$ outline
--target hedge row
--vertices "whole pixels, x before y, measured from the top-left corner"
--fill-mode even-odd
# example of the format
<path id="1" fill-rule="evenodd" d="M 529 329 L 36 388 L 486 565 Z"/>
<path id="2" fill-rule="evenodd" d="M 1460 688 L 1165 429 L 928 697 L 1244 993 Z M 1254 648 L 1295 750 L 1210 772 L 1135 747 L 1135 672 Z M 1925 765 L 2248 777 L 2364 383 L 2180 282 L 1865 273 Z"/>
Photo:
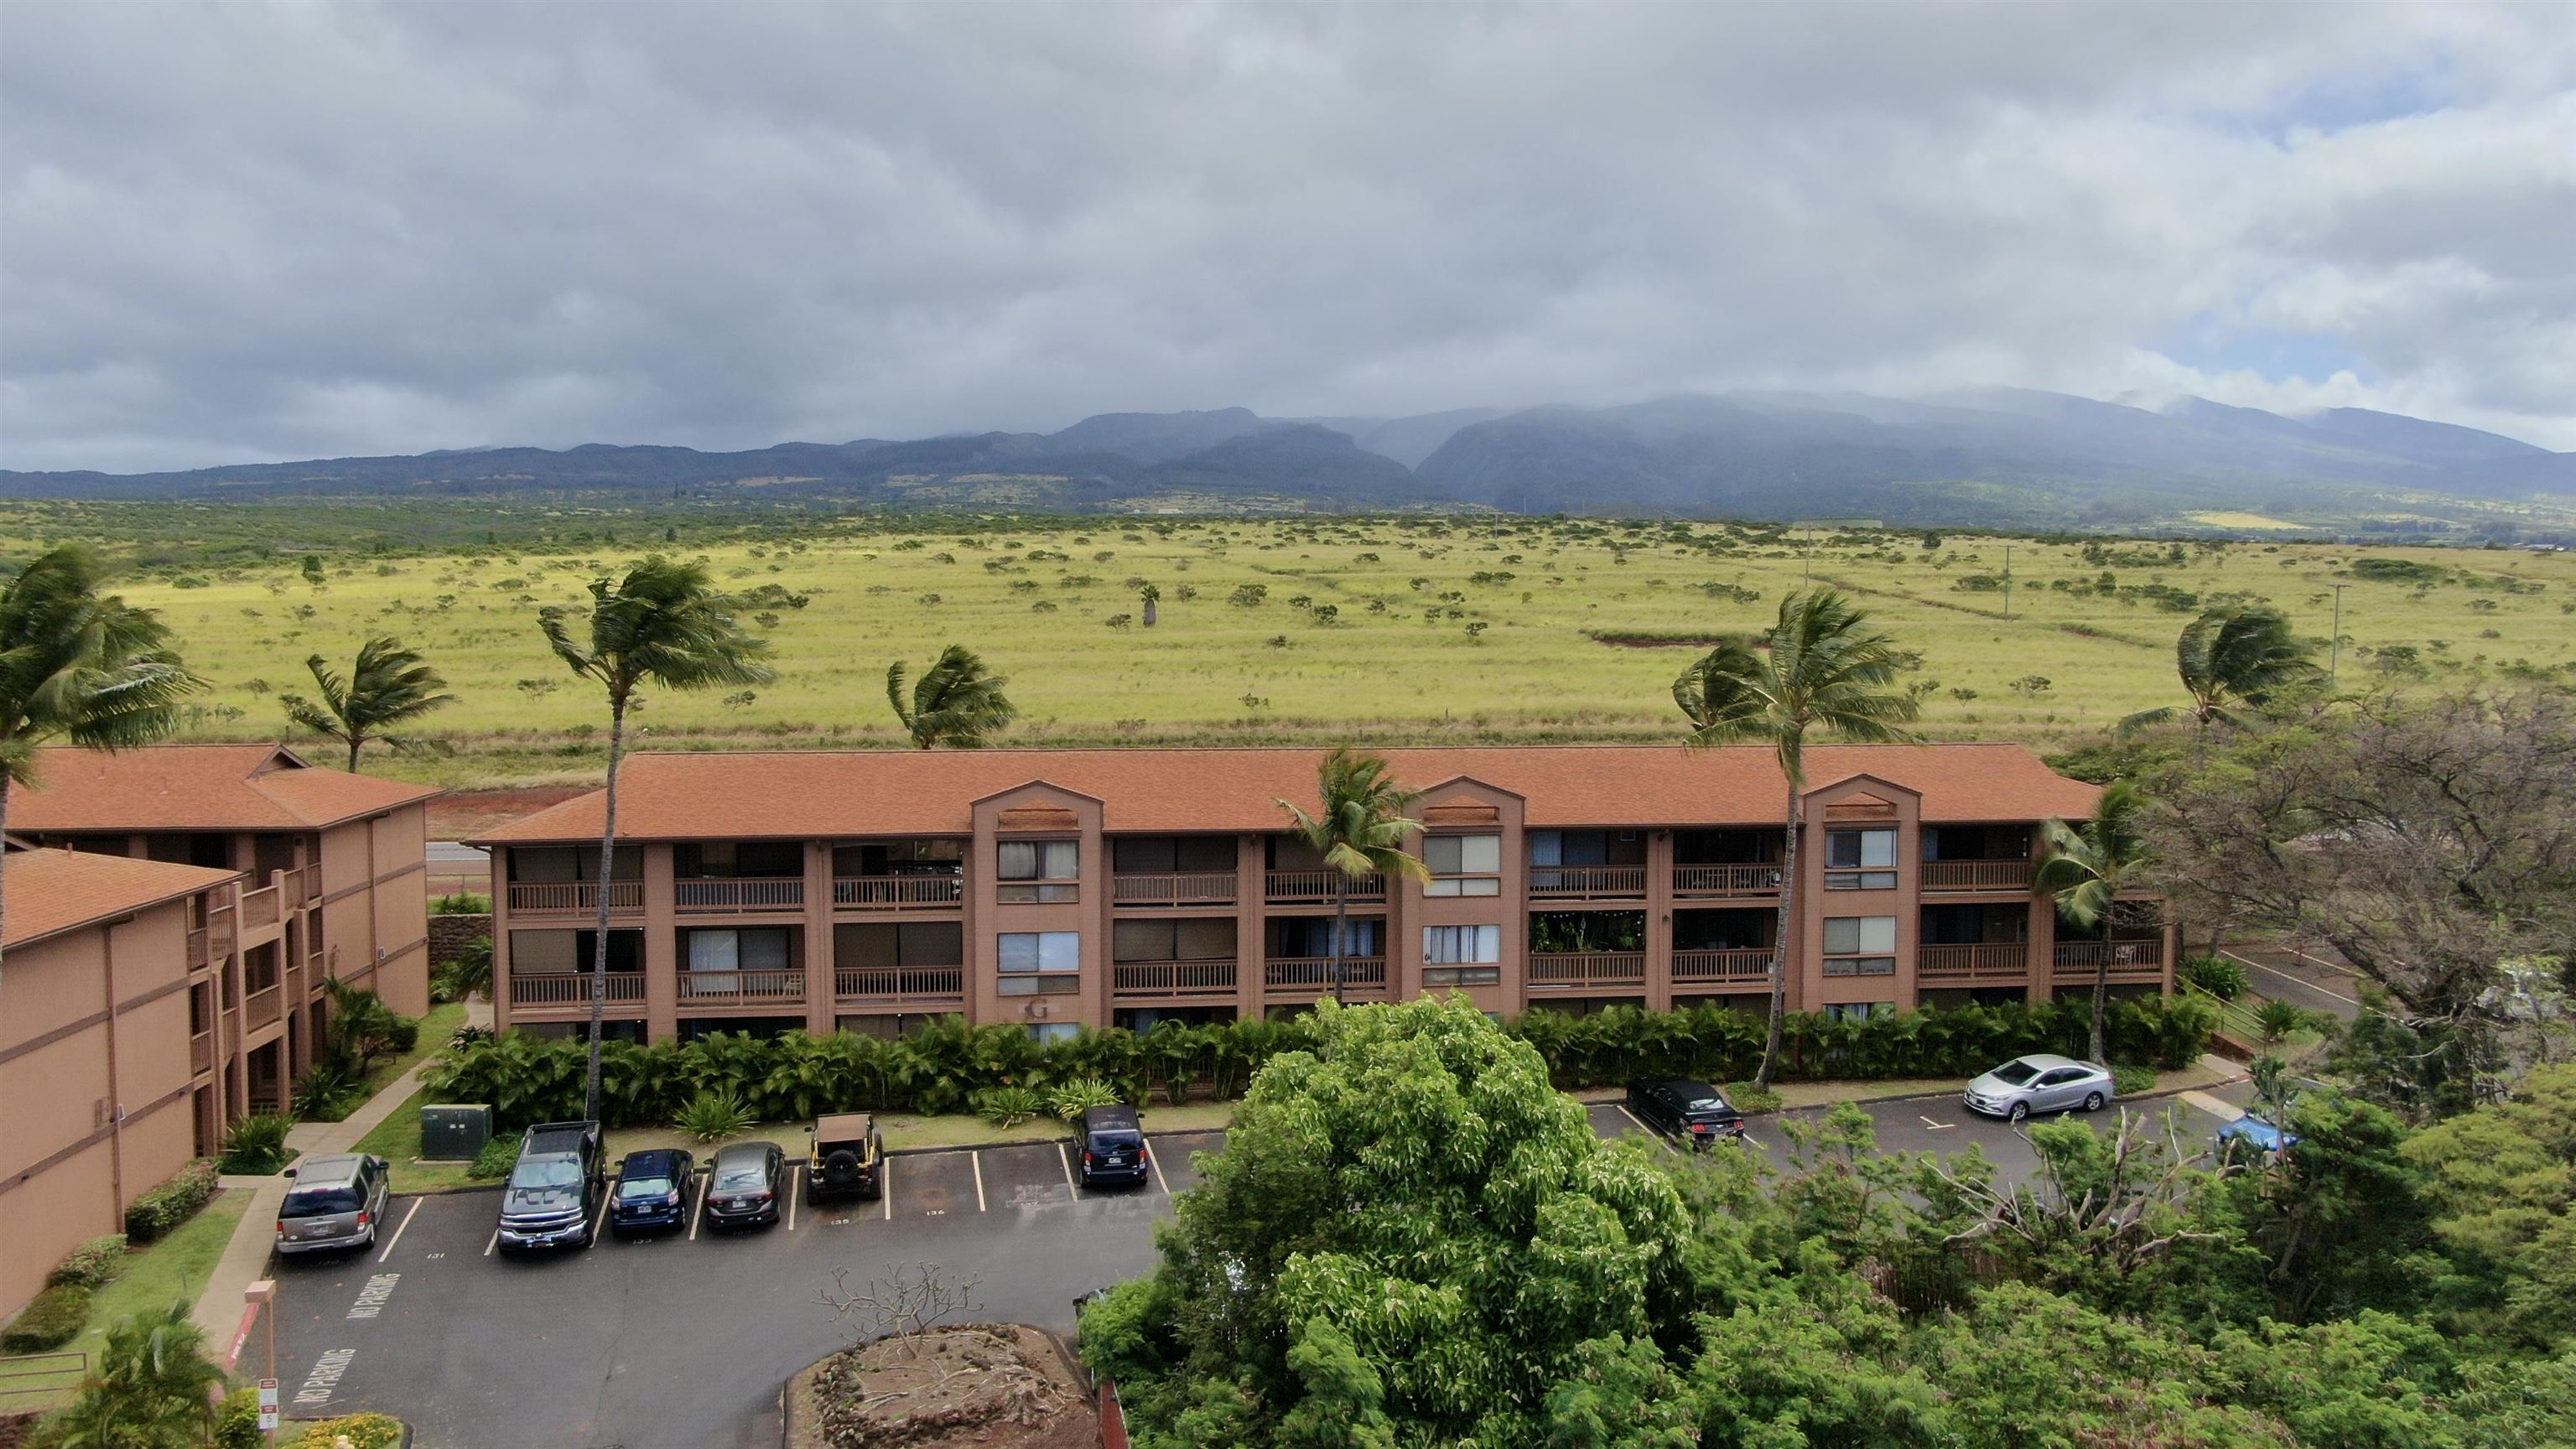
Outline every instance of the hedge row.
<path id="1" fill-rule="evenodd" d="M 131 1243 L 138 1246 L 156 1241 L 192 1217 L 211 1200 L 219 1189 L 217 1165 L 209 1159 L 197 1159 L 163 1182 L 135 1197 L 125 1212 L 125 1232 Z"/>
<path id="2" fill-rule="evenodd" d="M 900 1039 L 791 1032 L 770 1040 L 720 1032 L 694 1042 L 608 1043 L 603 1046 L 603 1115 L 612 1126 L 665 1125 L 700 1091 L 732 1092 L 762 1121 L 794 1121 L 833 1111 L 953 1112 L 970 1108 L 989 1090 L 1098 1079 L 1135 1103 L 1157 1088 L 1176 1102 L 1195 1090 L 1231 1098 L 1271 1056 L 1313 1045 L 1305 1022 L 1256 1019 L 1192 1027 L 1168 1022 L 1145 1034 L 1111 1028 L 1041 1045 L 1014 1023 L 975 1027 L 949 1016 Z M 2084 1052 L 2089 1001 L 1923 1010 L 1856 1020 L 1793 1012 L 1784 1022 L 1783 1079 L 1967 1077 L 2027 1051 Z M 1578 1017 L 1539 1009 L 1506 1025 L 1540 1052 L 1561 1087 L 1610 1085 L 1643 1075 L 1676 1074 L 1723 1082 L 1747 1078 L 1759 1062 L 1764 1023 L 1726 1008 L 1705 1005 L 1667 1013 L 1620 1007 Z M 513 1034 L 458 1042 L 429 1081 L 438 1100 L 491 1103 L 500 1128 L 580 1116 L 584 1106 L 585 1044 Z M 2215 1024 L 2213 1010 L 2194 1000 L 2143 998 L 2114 1003 L 2108 1018 L 2112 1061 L 2178 1067 L 2197 1057 Z"/>
<path id="3" fill-rule="evenodd" d="M 71 1285 L 95 1289 L 112 1281 L 123 1272 L 128 1256 L 128 1244 L 125 1235 L 113 1234 L 94 1238 L 83 1243 L 66 1255 L 48 1275 L 48 1286 Z"/>
<path id="4" fill-rule="evenodd" d="M 59 1348 L 80 1333 L 88 1321 L 93 1291 L 79 1284 L 59 1284 L 40 1291 L 0 1333 L 0 1353 L 37 1353 Z"/>

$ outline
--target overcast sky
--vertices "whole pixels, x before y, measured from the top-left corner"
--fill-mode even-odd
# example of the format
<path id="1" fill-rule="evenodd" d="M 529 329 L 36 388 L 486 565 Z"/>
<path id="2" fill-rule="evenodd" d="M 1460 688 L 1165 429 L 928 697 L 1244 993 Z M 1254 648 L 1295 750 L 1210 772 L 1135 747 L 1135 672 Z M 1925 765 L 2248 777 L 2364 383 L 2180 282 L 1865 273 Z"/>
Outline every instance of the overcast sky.
<path id="1" fill-rule="evenodd" d="M 1270 415 L 1393 414 L 1481 404 L 1628 402 L 1682 390 L 1791 385 L 1906 391 L 2011 383 L 2106 397 L 2187 393 L 2288 410 L 2354 404 L 2458 421 L 2576 450 L 2576 6 L 2230 5 L 1357 6 L 179 5 L 0 0 L 0 467 L 128 470 L 513 443 L 662 442 L 709 448 L 1064 426 L 1093 411 L 1249 406 Z"/>

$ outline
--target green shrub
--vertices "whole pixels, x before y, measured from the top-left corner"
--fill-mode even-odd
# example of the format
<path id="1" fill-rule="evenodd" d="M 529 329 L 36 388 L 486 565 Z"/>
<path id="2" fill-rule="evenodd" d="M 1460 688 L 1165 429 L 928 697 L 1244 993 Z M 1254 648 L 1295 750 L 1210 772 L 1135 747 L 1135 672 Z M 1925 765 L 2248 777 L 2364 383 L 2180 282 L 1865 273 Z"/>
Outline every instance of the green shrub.
<path id="1" fill-rule="evenodd" d="M 978 1097 L 978 1112 L 995 1127 L 1006 1129 L 1040 1116 L 1045 1110 L 1045 1104 L 1036 1091 L 1021 1087 L 1006 1087 L 987 1090 Z"/>
<path id="2" fill-rule="evenodd" d="M 341 1062 L 326 1059 L 315 1063 L 296 1084 L 291 1106 L 294 1117 L 299 1120 L 333 1122 L 343 1120 L 369 1097 L 367 1082 Z"/>
<path id="3" fill-rule="evenodd" d="M 2128 1097 L 2153 1092 L 2159 1078 L 2154 1068 L 2140 1065 L 2116 1065 L 2112 1067 L 2114 1090 L 2119 1096 Z"/>
<path id="4" fill-rule="evenodd" d="M 202 1210 L 219 1189 L 217 1164 L 209 1159 L 197 1159 L 168 1179 L 138 1195 L 126 1208 L 125 1228 L 130 1244 L 140 1246 L 157 1240 Z"/>
<path id="5" fill-rule="evenodd" d="M 459 891 L 438 896 L 429 903 L 428 913 L 432 915 L 479 915 L 492 913 L 492 903 L 489 897 L 469 891 Z"/>
<path id="6" fill-rule="evenodd" d="M 1048 1094 L 1047 1107 L 1051 1114 L 1069 1123 L 1077 1121 L 1088 1108 L 1119 1105 L 1122 1100 L 1118 1092 L 1107 1083 L 1094 1079 L 1080 1079 L 1059 1085 Z"/>
<path id="7" fill-rule="evenodd" d="M 72 1285 L 90 1289 L 102 1287 L 120 1275 L 124 1269 L 128 1256 L 127 1240 L 123 1234 L 112 1234 L 88 1240 L 67 1254 L 47 1277 L 48 1286 Z"/>
<path id="8" fill-rule="evenodd" d="M 302 1433 L 290 1439 L 281 1438 L 282 1449 L 333 1449 L 344 1437 L 351 1449 L 392 1449 L 401 1442 L 403 1429 L 401 1421 L 379 1413 L 363 1412 L 329 1420 L 313 1421 L 302 1426 Z"/>
<path id="9" fill-rule="evenodd" d="M 46 1352 L 60 1347 L 80 1333 L 88 1321 L 92 1298 L 90 1288 L 76 1284 L 61 1284 L 41 1290 L 0 1333 L 0 1352 L 19 1353 Z"/>
<path id="10" fill-rule="evenodd" d="M 214 1449 L 266 1449 L 267 1437 L 258 1427 L 257 1388 L 246 1386 L 233 1391 L 225 1397 L 217 1411 L 213 1440 Z"/>
<path id="11" fill-rule="evenodd" d="M 285 1145 L 293 1119 L 278 1114 L 255 1114 L 241 1119 L 227 1132 L 219 1162 L 220 1172 L 235 1175 L 269 1175 L 280 1171 L 294 1156 Z"/>
<path id="12" fill-rule="evenodd" d="M 2238 962 L 2220 956 L 2203 956 L 2190 959 L 2181 964 L 2178 974 L 2184 983 L 2197 987 L 2222 1001 L 2234 1001 L 2249 988 L 2250 980 L 2246 968 Z"/>
<path id="13" fill-rule="evenodd" d="M 2266 1000 L 2256 1008 L 2253 1019 L 2263 1042 L 2267 1044 L 2277 1043 L 2307 1023 L 2307 1013 L 2289 1002 L 2277 1000 Z"/>
<path id="14" fill-rule="evenodd" d="M 467 1169 L 469 1178 L 496 1180 L 507 1178 L 515 1165 L 521 1141 L 515 1137 L 495 1136 L 481 1148 Z"/>
<path id="15" fill-rule="evenodd" d="M 487 938 L 466 943 L 448 960 L 439 964 L 432 973 L 433 996 L 442 1001 L 462 1001 L 476 996 L 489 997 L 492 989 L 493 944 Z"/>
<path id="16" fill-rule="evenodd" d="M 1748 1081 L 1726 1085 L 1721 1093 L 1738 1111 L 1748 1113 L 1766 1113 L 1780 1111 L 1786 1103 L 1782 1094 L 1772 1088 L 1757 1088 Z"/>
<path id="17" fill-rule="evenodd" d="M 748 1130 L 758 1118 L 745 1106 L 739 1095 L 729 1090 L 701 1092 L 684 1107 L 674 1122 L 674 1127 L 701 1142 L 715 1142 L 738 1135 Z"/>

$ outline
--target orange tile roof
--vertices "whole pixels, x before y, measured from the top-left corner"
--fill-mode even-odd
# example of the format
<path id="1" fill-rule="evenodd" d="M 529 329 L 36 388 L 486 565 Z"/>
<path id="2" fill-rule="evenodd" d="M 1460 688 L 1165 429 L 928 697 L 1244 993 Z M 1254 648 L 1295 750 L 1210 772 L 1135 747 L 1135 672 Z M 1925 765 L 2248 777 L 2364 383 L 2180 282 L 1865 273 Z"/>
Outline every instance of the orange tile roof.
<path id="1" fill-rule="evenodd" d="M 117 916 L 237 879 L 237 872 L 100 854 L 50 849 L 9 850 L 5 855 L 6 933 L 0 945 L 10 949 L 104 919 Z"/>
<path id="2" fill-rule="evenodd" d="M 40 832 L 191 830 L 312 830 L 379 813 L 439 794 L 437 789 L 311 766 L 290 750 L 268 743 L 243 745 L 152 745 L 111 752 L 52 747 L 38 752 L 35 790 L 12 787 L 7 824 L 13 830 Z"/>
<path id="3" fill-rule="evenodd" d="M 620 781 L 620 838 L 665 840 L 969 833 L 972 801 L 1031 782 L 1045 782 L 1102 799 L 1107 830 L 1128 832 L 1263 831 L 1282 825 L 1275 798 L 1311 801 L 1321 752 L 1313 749 L 1142 749 L 645 753 L 628 757 Z M 1692 751 L 1677 746 L 1402 747 L 1382 751 L 1402 783 L 1422 790 L 1467 776 L 1524 796 L 1532 826 L 1679 826 L 1776 821 L 1784 814 L 1785 783 L 1769 750 L 1756 746 Z M 2026 748 L 2009 744 L 1810 747 L 1806 769 L 1811 790 L 1864 772 L 1920 792 L 1927 821 L 2010 821 L 2090 815 L 2098 789 L 2054 774 Z M 604 792 L 591 792 L 475 837 L 489 843 L 596 840 L 604 816 Z"/>

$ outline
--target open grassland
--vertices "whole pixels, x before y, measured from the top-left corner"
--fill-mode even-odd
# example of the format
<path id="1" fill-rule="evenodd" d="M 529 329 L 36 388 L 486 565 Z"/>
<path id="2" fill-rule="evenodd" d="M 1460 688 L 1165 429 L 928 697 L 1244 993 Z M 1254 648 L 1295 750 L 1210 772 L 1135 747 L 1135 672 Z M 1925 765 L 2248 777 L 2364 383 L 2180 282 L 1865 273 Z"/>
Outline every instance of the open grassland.
<path id="1" fill-rule="evenodd" d="M 212 689 L 191 714 L 196 738 L 271 738 L 283 728 L 277 695 L 312 687 L 300 661 L 315 651 L 343 663 L 365 636 L 389 632 L 427 651 L 464 699 L 429 722 L 448 754 L 370 756 L 370 769 L 457 785 L 596 777 L 605 709 L 545 648 L 534 625 L 541 604 L 581 604 L 587 581 L 650 548 L 706 560 L 775 647 L 778 680 L 747 692 L 652 697 L 640 717 L 650 749 L 897 744 L 882 678 L 889 661 L 925 662 L 950 641 L 971 645 L 1004 675 L 1025 717 L 1006 739 L 1019 744 L 1650 740 L 1678 737 L 1669 681 L 1710 639 L 1760 629 L 1783 594 L 1813 581 L 1850 589 L 1920 662 L 1924 731 L 1935 738 L 2010 737 L 2051 745 L 2175 699 L 2173 636 L 2206 601 L 2241 594 L 2282 606 L 2325 659 L 2335 585 L 2343 584 L 2344 686 L 2526 677 L 2576 682 L 2576 554 L 2254 542 L 2039 541 L 1901 531 L 1470 517 L 973 521 L 816 515 L 811 520 L 609 528 L 590 518 L 554 538 L 380 552 L 289 552 L 191 565 L 159 547 L 118 585 L 131 600 L 162 610 Z M 1144 628 L 1139 591 L 1160 588 L 1159 623 Z M 2010 546 L 2010 611 L 2001 582 Z"/>

